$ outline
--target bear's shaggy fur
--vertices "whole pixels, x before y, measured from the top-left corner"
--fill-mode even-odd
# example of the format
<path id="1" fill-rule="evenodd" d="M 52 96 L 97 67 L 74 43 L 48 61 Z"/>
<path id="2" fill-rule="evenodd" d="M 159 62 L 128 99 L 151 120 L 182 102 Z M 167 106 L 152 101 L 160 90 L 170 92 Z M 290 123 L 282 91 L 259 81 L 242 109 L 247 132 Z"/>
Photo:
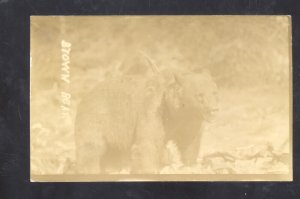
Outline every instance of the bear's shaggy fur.
<path id="1" fill-rule="evenodd" d="M 158 173 L 164 164 L 163 157 L 166 143 L 171 140 L 177 145 L 181 157 L 184 164 L 193 164 L 196 160 L 198 153 L 201 136 L 201 127 L 204 120 L 209 120 L 212 114 L 217 107 L 216 86 L 210 75 L 204 72 L 194 73 L 189 71 L 175 70 L 165 70 L 151 77 L 125 76 L 118 79 L 108 79 L 100 83 L 82 99 L 78 107 L 75 124 L 75 133 L 77 157 L 77 167 L 79 173 L 87 174 L 91 174 L 108 172 L 113 169 L 122 169 L 127 168 L 132 173 L 148 173 L 153 174 Z"/>

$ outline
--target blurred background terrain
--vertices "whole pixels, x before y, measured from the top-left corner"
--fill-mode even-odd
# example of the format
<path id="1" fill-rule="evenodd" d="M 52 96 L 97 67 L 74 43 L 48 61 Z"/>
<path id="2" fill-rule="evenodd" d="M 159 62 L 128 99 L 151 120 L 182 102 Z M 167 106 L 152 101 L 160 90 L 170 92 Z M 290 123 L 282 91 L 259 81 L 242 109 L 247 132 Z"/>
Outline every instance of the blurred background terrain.
<path id="1" fill-rule="evenodd" d="M 183 67 L 193 70 L 206 69 L 210 71 L 219 88 L 220 111 L 215 122 L 206 125 L 202 140 L 199 159 L 199 173 L 249 173 L 260 174 L 285 173 L 289 171 L 291 153 L 290 148 L 290 112 L 291 108 L 290 93 L 290 55 L 290 45 L 291 39 L 289 18 L 284 16 L 204 16 L 161 16 L 83 17 L 31 17 L 31 110 L 31 173 L 36 174 L 56 174 L 71 173 L 75 160 L 74 129 L 74 120 L 78 103 L 84 94 L 101 80 L 111 76 L 137 73 L 145 75 L 149 69 L 139 67 L 137 52 L 143 51 L 160 67 Z M 62 39 L 72 44 L 70 54 L 70 84 L 67 85 L 60 80 L 62 59 L 61 43 Z M 71 93 L 70 119 L 65 121 L 60 118 L 61 106 L 60 91 Z M 163 173 L 190 172 L 187 170 L 174 170 L 166 168 Z"/>

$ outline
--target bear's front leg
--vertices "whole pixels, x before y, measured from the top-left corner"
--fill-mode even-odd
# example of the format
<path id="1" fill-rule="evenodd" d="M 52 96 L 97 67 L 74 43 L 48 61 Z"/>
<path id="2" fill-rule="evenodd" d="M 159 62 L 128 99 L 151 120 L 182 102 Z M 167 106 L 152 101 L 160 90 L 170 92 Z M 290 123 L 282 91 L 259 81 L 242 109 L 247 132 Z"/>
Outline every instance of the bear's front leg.
<path id="1" fill-rule="evenodd" d="M 160 172 L 161 166 L 161 162 L 163 154 L 165 133 L 160 120 L 156 117 L 146 117 L 149 119 L 141 120 L 136 128 L 135 136 L 135 141 L 131 148 L 131 167 L 132 173 L 145 174 L 156 174 Z"/>
<path id="2" fill-rule="evenodd" d="M 160 168 L 161 154 L 160 146 L 156 146 L 151 142 L 146 141 L 148 142 L 144 142 L 137 144 L 136 144 L 132 147 L 131 168 L 131 173 L 136 174 L 155 174 L 159 173 Z"/>

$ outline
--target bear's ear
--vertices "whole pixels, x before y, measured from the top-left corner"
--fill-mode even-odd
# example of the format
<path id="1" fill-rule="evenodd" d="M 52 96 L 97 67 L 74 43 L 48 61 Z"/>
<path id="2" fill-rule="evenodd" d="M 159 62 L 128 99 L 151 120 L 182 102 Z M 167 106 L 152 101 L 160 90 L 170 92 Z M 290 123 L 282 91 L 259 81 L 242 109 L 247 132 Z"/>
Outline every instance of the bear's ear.
<path id="1" fill-rule="evenodd" d="M 178 85 L 182 85 L 183 83 L 183 79 L 181 75 L 176 74 L 175 73 L 173 77 L 174 79 L 174 83 Z"/>
<path id="2" fill-rule="evenodd" d="M 171 83 L 181 87 L 184 83 L 185 81 L 185 75 L 187 74 L 173 74 L 171 79 Z"/>
<path id="3" fill-rule="evenodd" d="M 164 96 L 166 103 L 167 101 L 168 106 L 170 106 L 175 109 L 178 109 L 180 106 L 180 99 L 181 91 L 180 87 L 178 87 L 174 85 L 173 86 L 168 88 L 165 93 Z"/>

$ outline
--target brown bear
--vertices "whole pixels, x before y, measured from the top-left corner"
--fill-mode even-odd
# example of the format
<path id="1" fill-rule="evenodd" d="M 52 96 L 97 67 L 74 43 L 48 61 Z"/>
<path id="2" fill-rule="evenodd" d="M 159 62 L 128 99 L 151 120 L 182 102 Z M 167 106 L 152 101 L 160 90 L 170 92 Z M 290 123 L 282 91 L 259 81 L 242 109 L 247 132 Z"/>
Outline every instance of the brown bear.
<path id="1" fill-rule="evenodd" d="M 76 155 L 77 169 L 77 173 L 87 174 L 108 173 L 116 168 L 120 170 L 127 168 L 130 173 L 153 174 L 159 173 L 164 165 L 163 156 L 166 143 L 171 140 L 175 143 L 180 153 L 183 163 L 186 165 L 194 164 L 197 159 L 201 137 L 201 127 L 203 122 L 212 118 L 217 109 L 217 86 L 208 72 L 196 72 L 180 69 L 166 69 L 149 77 L 125 75 L 116 79 L 106 79 L 98 84 L 82 98 L 77 110 L 75 125 Z"/>

